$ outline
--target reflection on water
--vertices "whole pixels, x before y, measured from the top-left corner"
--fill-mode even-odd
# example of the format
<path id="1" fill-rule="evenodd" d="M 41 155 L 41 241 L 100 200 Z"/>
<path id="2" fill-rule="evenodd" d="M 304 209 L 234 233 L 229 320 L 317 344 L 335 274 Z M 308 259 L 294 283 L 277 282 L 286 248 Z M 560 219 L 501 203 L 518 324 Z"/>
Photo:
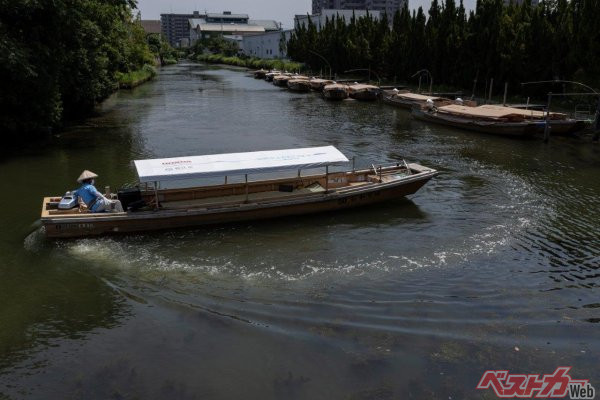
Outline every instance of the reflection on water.
<path id="1" fill-rule="evenodd" d="M 9 228 L 0 232 L 0 321 L 0 392 L 14 398 L 353 398 L 486 398 L 473 389 L 485 369 L 508 369 L 525 373 L 550 373 L 559 365 L 573 365 L 573 376 L 598 383 L 599 315 L 600 213 L 594 202 L 600 194 L 600 149 L 587 142 L 553 138 L 549 145 L 465 133 L 413 121 L 407 112 L 378 104 L 324 102 L 315 94 L 294 94 L 248 77 L 238 70 L 187 64 L 162 69 L 159 79 L 130 92 L 121 92 L 106 102 L 95 116 L 68 130 L 49 149 L 8 159 L 0 165 L 6 196 L 0 196 L 0 222 Z M 406 159 L 441 170 L 441 175 L 409 199 L 346 212 L 152 234 L 46 242 L 35 225 L 42 195 L 57 194 L 72 187 L 81 169 L 88 168 L 100 173 L 99 185 L 117 186 L 135 181 L 132 159 L 297 147 L 334 144 L 361 166 Z"/>

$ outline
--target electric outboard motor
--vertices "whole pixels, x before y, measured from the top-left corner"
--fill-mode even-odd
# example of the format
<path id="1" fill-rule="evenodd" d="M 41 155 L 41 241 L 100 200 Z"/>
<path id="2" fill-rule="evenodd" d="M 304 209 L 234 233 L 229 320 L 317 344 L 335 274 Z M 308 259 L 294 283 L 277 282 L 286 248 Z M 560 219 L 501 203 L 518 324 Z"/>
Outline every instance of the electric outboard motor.
<path id="1" fill-rule="evenodd" d="M 74 196 L 71 191 L 67 191 L 63 197 L 62 196 L 61 200 L 58 205 L 58 209 L 65 210 L 69 210 L 74 208 L 78 205 L 77 196 Z"/>

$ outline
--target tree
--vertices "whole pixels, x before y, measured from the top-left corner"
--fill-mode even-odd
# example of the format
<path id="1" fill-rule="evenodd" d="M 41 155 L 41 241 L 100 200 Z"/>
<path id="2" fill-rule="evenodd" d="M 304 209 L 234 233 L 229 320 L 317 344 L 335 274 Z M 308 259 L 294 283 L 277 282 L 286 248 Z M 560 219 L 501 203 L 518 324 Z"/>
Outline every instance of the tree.
<path id="1" fill-rule="evenodd" d="M 136 3 L 128 0 L 27 0 L 0 0 L 0 75 L 0 127 L 5 139 L 12 141 L 46 133 L 51 129 L 59 126 L 65 118 L 77 117 L 88 112 L 115 90 L 117 73 L 141 68 L 144 63 L 152 62 L 152 55 L 140 25 L 134 21 L 131 12 Z"/>

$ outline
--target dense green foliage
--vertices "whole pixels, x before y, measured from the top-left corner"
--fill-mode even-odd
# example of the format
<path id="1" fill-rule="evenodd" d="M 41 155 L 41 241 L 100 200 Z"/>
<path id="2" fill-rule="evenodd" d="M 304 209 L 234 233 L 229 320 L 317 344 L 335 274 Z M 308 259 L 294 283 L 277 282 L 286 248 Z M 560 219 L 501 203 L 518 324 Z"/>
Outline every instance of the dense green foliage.
<path id="1" fill-rule="evenodd" d="M 504 6 L 504 0 L 478 0 L 475 10 L 467 14 L 462 2 L 457 6 L 454 0 L 446 0 L 441 4 L 433 0 L 427 18 L 421 8 L 412 13 L 406 8 L 395 14 L 391 27 L 386 15 L 378 21 L 370 17 L 352 18 L 348 24 L 340 18 L 329 20 L 319 33 L 313 23 L 297 28 L 288 43 L 288 54 L 294 60 L 307 63 L 313 70 L 325 70 L 329 67 L 315 52 L 327 59 L 335 73 L 357 68 L 368 68 L 391 79 L 407 80 L 419 69 L 428 69 L 438 83 L 470 88 L 476 78 L 480 85 L 493 79 L 497 82 L 510 82 L 514 88 L 523 81 L 554 79 L 577 79 L 600 87 L 600 3 L 596 0 L 542 0 L 539 6 L 532 6 L 529 0 L 525 0 L 522 5 Z"/>
<path id="2" fill-rule="evenodd" d="M 116 89 L 119 75 L 142 69 L 145 64 L 154 64 L 155 57 L 150 50 L 142 27 L 132 16 L 133 0 L 0 0 L 0 96 L 0 130 L 5 140 L 23 139 L 58 126 L 66 119 L 77 117 L 89 112 L 100 101 L 104 99 Z"/>
<path id="3" fill-rule="evenodd" d="M 237 43 L 225 39 L 219 35 L 215 35 L 215 36 L 198 40 L 190 48 L 190 52 L 196 54 L 210 53 L 215 54 L 221 54 L 228 57 L 237 55 L 239 49 Z"/>
<path id="4" fill-rule="evenodd" d="M 178 51 L 171 47 L 167 40 L 158 34 L 148 34 L 147 37 L 148 44 L 150 49 L 154 55 L 158 57 L 161 65 L 169 65 L 177 63 Z"/>
<path id="5" fill-rule="evenodd" d="M 277 59 L 244 58 L 236 56 L 228 56 L 221 54 L 200 54 L 193 57 L 196 61 L 218 64 L 223 64 L 258 69 L 262 68 L 270 70 L 274 69 L 282 71 L 299 72 L 306 68 L 304 65 L 300 63 Z"/>

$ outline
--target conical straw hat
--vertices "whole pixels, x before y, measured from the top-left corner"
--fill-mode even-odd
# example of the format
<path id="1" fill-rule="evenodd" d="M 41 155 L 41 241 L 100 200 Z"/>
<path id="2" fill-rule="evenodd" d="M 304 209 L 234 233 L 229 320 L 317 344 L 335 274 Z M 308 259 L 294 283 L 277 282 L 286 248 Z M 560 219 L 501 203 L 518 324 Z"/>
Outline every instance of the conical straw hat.
<path id="1" fill-rule="evenodd" d="M 80 183 L 85 180 L 88 179 L 97 178 L 98 176 L 98 175 L 88 170 L 84 170 L 81 174 L 77 180 L 78 183 Z"/>

